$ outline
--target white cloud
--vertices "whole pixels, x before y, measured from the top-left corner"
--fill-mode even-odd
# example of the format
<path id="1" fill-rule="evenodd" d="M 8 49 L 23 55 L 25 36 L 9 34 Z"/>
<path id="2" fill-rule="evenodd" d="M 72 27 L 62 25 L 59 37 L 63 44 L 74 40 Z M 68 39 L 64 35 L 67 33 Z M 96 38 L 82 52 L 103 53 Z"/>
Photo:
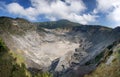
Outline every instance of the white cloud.
<path id="1" fill-rule="evenodd" d="M 25 11 L 23 7 L 16 3 L 12 3 L 8 5 L 7 8 L 10 13 L 19 14 L 25 14 Z"/>
<path id="2" fill-rule="evenodd" d="M 97 8 L 99 10 L 103 12 L 105 12 L 111 9 L 115 0 L 97 0 L 98 5 Z"/>
<path id="3" fill-rule="evenodd" d="M 96 9 L 97 12 L 100 12 L 105 14 L 106 21 L 107 19 L 109 22 L 113 22 L 115 26 L 116 24 L 116 26 L 120 25 L 120 0 L 97 0 L 98 5 Z"/>
<path id="4" fill-rule="evenodd" d="M 87 9 L 85 5 L 82 1 L 83 0 L 65 0 L 65 2 L 64 2 L 60 0 L 30 0 L 31 2 L 31 7 L 25 8 L 19 4 L 17 3 L 11 3 L 7 5 L 6 4 L 6 9 L 7 9 L 9 13 L 14 14 L 16 15 L 25 17 L 31 20 L 36 20 L 39 15 L 44 15 L 46 19 L 54 20 L 61 19 L 67 19 L 71 21 L 77 22 L 83 24 L 87 24 L 91 22 L 94 22 L 95 21 L 97 17 L 95 15 L 91 14 L 83 14 L 83 12 Z"/>
<path id="5" fill-rule="evenodd" d="M 98 12 L 99 11 L 95 8 L 92 12 L 92 14 L 97 14 Z"/>
<path id="6" fill-rule="evenodd" d="M 37 15 L 34 8 L 30 7 L 26 9 L 22 7 L 22 6 L 17 3 L 10 3 L 12 4 L 8 4 L 6 7 L 9 12 L 10 13 L 15 14 L 19 16 L 24 16 L 28 18 L 28 19 L 35 20 L 37 16 Z"/>
<path id="7" fill-rule="evenodd" d="M 118 7 L 116 7 L 110 14 L 109 12 L 108 18 L 117 22 L 120 22 L 120 6 Z"/>
<path id="8" fill-rule="evenodd" d="M 96 15 L 87 14 L 79 15 L 73 13 L 68 16 L 65 16 L 67 17 L 65 18 L 75 22 L 79 22 L 83 24 L 87 24 L 91 22 L 95 22 L 97 17 Z"/>

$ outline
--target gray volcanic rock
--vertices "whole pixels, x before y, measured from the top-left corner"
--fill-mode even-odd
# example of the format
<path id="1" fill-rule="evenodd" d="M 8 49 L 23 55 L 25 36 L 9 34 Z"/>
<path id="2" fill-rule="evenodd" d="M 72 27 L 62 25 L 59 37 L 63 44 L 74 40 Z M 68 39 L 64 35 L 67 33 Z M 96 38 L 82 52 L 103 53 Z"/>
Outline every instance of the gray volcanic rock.
<path id="1" fill-rule="evenodd" d="M 71 22 L 67 20 L 62 20 L 50 22 L 34 23 L 32 23 L 24 19 L 18 18 L 15 19 L 11 18 L 4 17 L 0 17 L 0 37 L 3 38 L 8 47 L 13 51 L 14 51 L 17 53 L 22 55 L 26 60 L 26 64 L 28 68 L 34 68 L 41 69 L 44 71 L 48 71 L 52 72 L 55 76 L 65 77 L 67 76 L 68 77 L 69 72 L 73 73 L 72 77 L 74 77 L 73 75 L 76 74 L 79 76 L 83 76 L 85 74 L 89 72 L 95 68 L 95 64 L 98 64 L 96 63 L 92 65 L 86 66 L 85 65 L 86 63 L 92 59 L 93 59 L 104 50 L 107 46 L 111 44 L 115 41 L 119 39 L 120 39 L 120 29 L 118 28 L 113 29 L 111 28 L 95 25 L 83 25 L 76 23 Z M 80 75 L 76 72 L 75 73 L 76 70 L 80 72 Z M 79 71 L 82 69 L 84 69 L 83 71 Z M 89 69 L 89 71 L 85 71 L 88 69 Z"/>

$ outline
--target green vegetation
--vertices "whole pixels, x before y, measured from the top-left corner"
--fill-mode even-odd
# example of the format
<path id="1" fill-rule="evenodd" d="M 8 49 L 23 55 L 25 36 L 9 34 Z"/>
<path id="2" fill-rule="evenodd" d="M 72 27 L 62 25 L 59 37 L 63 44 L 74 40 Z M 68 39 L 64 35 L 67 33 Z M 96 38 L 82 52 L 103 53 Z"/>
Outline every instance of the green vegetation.
<path id="1" fill-rule="evenodd" d="M 14 53 L 16 52 L 10 51 L 9 52 L 14 59 L 16 59 L 16 63 L 20 65 L 20 67 L 22 63 L 25 63 L 25 61 L 23 57 L 24 56 L 22 56 L 19 54 Z M 21 50 L 21 52 L 22 52 L 22 51 Z"/>
<path id="2" fill-rule="evenodd" d="M 0 33 L 8 33 L 9 32 L 11 34 L 23 35 L 25 31 L 31 30 L 35 30 L 35 26 L 31 23 L 24 19 L 20 19 L 20 18 L 15 19 L 7 17 L 0 17 Z"/>
<path id="3" fill-rule="evenodd" d="M 16 25 L 13 25 L 12 22 L 13 19 L 11 18 L 1 17 L 0 20 L 0 31 L 3 33 L 7 32 L 6 33 L 10 32 L 12 34 L 19 34 L 24 33 L 19 29 L 17 28 L 20 28 Z"/>
<path id="4" fill-rule="evenodd" d="M 45 73 L 40 73 L 42 74 L 39 73 L 34 76 L 35 77 L 53 77 L 52 74 L 51 74 L 47 72 Z"/>
<path id="5" fill-rule="evenodd" d="M 99 54 L 93 59 L 85 63 L 85 65 L 96 64 L 102 61 L 103 62 L 105 62 L 108 56 L 109 56 L 114 52 L 109 49 L 107 47 L 104 51 Z M 111 46 L 111 48 L 112 48 L 112 47 Z"/>
<path id="6" fill-rule="evenodd" d="M 21 56 L 16 54 L 12 52 L 12 54 L 10 51 L 1 39 L 0 40 L 0 77 L 51 77 L 53 76 L 49 73 L 37 73 L 33 75 L 28 71 L 24 63 L 24 59 L 22 58 L 21 57 Z"/>
<path id="7" fill-rule="evenodd" d="M 80 24 L 71 22 L 67 20 L 59 20 L 59 21 L 45 22 L 40 22 L 39 24 L 39 22 L 35 24 L 39 25 L 38 28 L 42 28 L 40 27 L 51 29 L 70 29 L 75 26 L 80 26 Z"/>
<path id="8" fill-rule="evenodd" d="M 16 63 L 16 58 L 13 58 L 11 54 L 9 53 L 9 49 L 5 46 L 4 42 L 0 39 L 0 77 L 28 77 L 26 73 L 26 69 L 24 64 L 22 62 L 21 66 Z"/>
<path id="9" fill-rule="evenodd" d="M 120 48 L 119 51 L 118 49 L 116 53 L 115 51 L 112 55 L 115 57 L 112 61 L 112 63 L 111 63 L 108 65 L 107 65 L 104 63 L 100 64 L 95 71 L 94 71 L 88 75 L 84 76 L 87 77 L 120 77 Z"/>

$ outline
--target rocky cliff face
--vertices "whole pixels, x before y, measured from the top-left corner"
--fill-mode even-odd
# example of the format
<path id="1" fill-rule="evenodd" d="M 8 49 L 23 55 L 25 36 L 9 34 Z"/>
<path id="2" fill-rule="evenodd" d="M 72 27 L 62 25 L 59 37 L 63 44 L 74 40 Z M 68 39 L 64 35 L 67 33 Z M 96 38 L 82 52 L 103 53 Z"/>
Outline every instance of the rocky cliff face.
<path id="1" fill-rule="evenodd" d="M 98 64 L 96 69 L 92 72 L 85 76 L 86 77 L 97 77 L 95 76 L 100 77 L 108 77 L 106 76 L 113 77 L 119 77 L 119 74 L 120 70 L 119 72 L 120 68 L 120 40 L 119 40 L 115 42 L 106 48 L 102 53 L 103 54 L 98 55 L 101 56 L 100 59 L 99 63 Z"/>
<path id="2" fill-rule="evenodd" d="M 72 71 L 70 70 L 82 69 L 86 69 L 91 68 L 90 71 L 95 68 L 94 66 L 98 63 L 96 63 L 91 66 L 85 66 L 86 63 L 92 59 L 93 59 L 104 50 L 107 46 L 111 44 L 115 41 L 119 39 L 120 39 L 120 32 L 119 27 L 114 29 L 109 28 L 95 25 L 96 26 L 88 25 L 83 25 L 76 23 L 71 22 L 66 20 L 63 20 L 52 22 L 32 23 L 24 19 L 17 18 L 15 19 L 5 17 L 1 17 L 0 20 L 0 37 L 4 39 L 5 42 L 10 49 L 15 51 L 16 53 L 20 54 L 26 59 L 26 63 L 27 67 L 41 69 L 44 71 L 48 71 L 48 70 L 53 73 L 54 73 L 55 76 L 66 76 L 65 73 Z M 83 68 L 78 68 L 81 67 Z"/>

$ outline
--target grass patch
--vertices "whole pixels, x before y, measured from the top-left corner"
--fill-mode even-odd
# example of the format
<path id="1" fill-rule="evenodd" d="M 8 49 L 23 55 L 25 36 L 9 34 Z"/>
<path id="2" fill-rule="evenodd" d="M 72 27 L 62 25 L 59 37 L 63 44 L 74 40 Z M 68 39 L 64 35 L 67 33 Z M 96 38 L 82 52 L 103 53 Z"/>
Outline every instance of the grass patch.
<path id="1" fill-rule="evenodd" d="M 52 75 L 51 74 L 47 72 L 48 73 L 37 73 L 34 75 L 31 74 L 27 69 L 24 63 L 25 62 L 24 58 L 20 55 L 16 53 L 12 52 L 14 51 L 9 51 L 9 50 L 5 44 L 2 40 L 1 38 L 0 41 L 0 77 L 52 77 Z"/>
<path id="2" fill-rule="evenodd" d="M 91 73 L 85 76 L 86 77 L 120 77 L 120 50 L 119 50 L 113 54 L 116 58 L 114 59 L 110 65 L 105 65 L 107 64 L 103 63 L 97 67 L 97 69 Z"/>
<path id="3" fill-rule="evenodd" d="M 12 51 L 9 52 L 14 59 L 15 59 L 17 64 L 22 65 L 20 64 L 25 63 L 25 61 L 24 57 L 20 54 L 18 54 Z"/>

